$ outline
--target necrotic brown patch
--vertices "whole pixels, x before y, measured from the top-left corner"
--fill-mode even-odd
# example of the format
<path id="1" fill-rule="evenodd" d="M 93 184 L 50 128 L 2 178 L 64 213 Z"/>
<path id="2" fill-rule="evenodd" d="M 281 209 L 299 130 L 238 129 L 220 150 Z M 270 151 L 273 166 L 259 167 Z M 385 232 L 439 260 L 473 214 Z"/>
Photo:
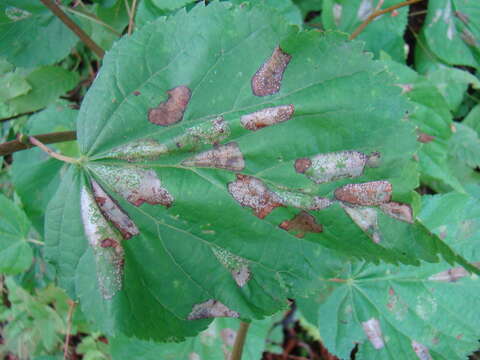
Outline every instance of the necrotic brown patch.
<path id="1" fill-rule="evenodd" d="M 432 358 L 429 352 L 429 349 L 424 345 L 412 339 L 411 344 L 412 348 L 419 360 L 432 360 Z"/>
<path id="2" fill-rule="evenodd" d="M 381 210 L 388 215 L 393 218 L 410 223 L 413 223 L 413 216 L 411 207 L 409 205 L 395 202 L 388 202 L 380 205 Z"/>
<path id="3" fill-rule="evenodd" d="M 375 181 L 371 182 L 354 184 L 348 184 L 335 190 L 335 196 L 338 200 L 357 205 L 370 206 L 375 206 L 389 202 L 391 198 L 392 190 L 392 185 L 387 181 Z"/>
<path id="4" fill-rule="evenodd" d="M 284 52 L 280 47 L 276 47 L 271 56 L 259 69 L 253 77 L 251 81 L 252 91 L 255 96 L 265 96 L 274 94 L 279 92 L 284 72 L 292 56 Z"/>
<path id="5" fill-rule="evenodd" d="M 261 219 L 265 218 L 273 209 L 282 205 L 282 201 L 276 194 L 269 190 L 265 184 L 260 180 L 252 176 L 237 174 L 237 180 L 228 184 L 228 190 L 234 199 L 243 206 L 252 208 L 254 210 L 254 214 Z"/>
<path id="6" fill-rule="evenodd" d="M 228 317 L 237 318 L 240 316 L 237 312 L 230 309 L 222 303 L 213 299 L 211 299 L 203 303 L 196 304 L 187 318 L 189 320 L 193 320 L 211 318 L 224 317 Z"/>
<path id="7" fill-rule="evenodd" d="M 226 169 L 232 171 L 240 171 L 244 169 L 245 165 L 243 154 L 235 141 L 227 144 L 216 146 L 214 149 L 205 151 L 191 158 L 187 159 L 182 162 L 183 166 L 198 167 L 217 168 Z"/>
<path id="8" fill-rule="evenodd" d="M 269 126 L 289 120 L 292 116 L 294 112 L 294 105 L 290 104 L 291 105 L 284 105 L 273 107 L 266 108 L 255 112 L 250 114 L 243 115 L 240 120 L 243 127 L 249 130 L 255 131 L 265 127 Z"/>
<path id="9" fill-rule="evenodd" d="M 447 282 L 455 282 L 462 278 L 463 278 L 469 275 L 468 271 L 462 267 L 454 267 L 456 268 L 451 268 L 446 270 L 430 276 L 428 280 L 434 281 Z M 472 263 L 472 265 L 478 268 L 480 268 L 480 262 L 474 262 L 476 263 Z"/>
<path id="10" fill-rule="evenodd" d="M 123 238 L 128 239 L 140 233 L 137 227 L 129 217 L 120 207 L 102 188 L 97 182 L 92 179 L 91 182 L 94 197 L 103 215 L 119 230 L 123 237 Z"/>
<path id="11" fill-rule="evenodd" d="M 167 90 L 168 98 L 165 102 L 160 103 L 158 107 L 150 109 L 148 113 L 148 117 L 149 121 L 157 125 L 164 126 L 168 126 L 176 123 L 182 120 L 184 112 L 187 106 L 191 96 L 191 92 L 189 88 L 185 86 L 178 86 L 168 91 Z"/>
<path id="12" fill-rule="evenodd" d="M 308 158 L 301 158 L 296 160 L 294 165 L 296 172 L 304 174 L 302 173 L 304 173 L 311 167 L 312 163 L 310 159 Z"/>
<path id="13" fill-rule="evenodd" d="M 307 232 L 315 233 L 319 233 L 323 231 L 322 225 L 317 223 L 314 217 L 310 214 L 304 211 L 303 211 L 298 214 L 291 220 L 284 221 L 278 226 L 287 231 L 293 231 L 297 232 L 296 237 L 303 238 Z"/>

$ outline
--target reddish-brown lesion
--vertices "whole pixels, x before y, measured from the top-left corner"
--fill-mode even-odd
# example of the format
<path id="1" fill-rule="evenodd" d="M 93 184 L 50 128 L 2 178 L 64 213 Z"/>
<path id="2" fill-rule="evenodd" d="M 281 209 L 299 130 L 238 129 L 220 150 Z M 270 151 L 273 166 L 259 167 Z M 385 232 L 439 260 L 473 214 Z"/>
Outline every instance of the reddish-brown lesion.
<path id="1" fill-rule="evenodd" d="M 283 51 L 280 47 L 276 47 L 271 56 L 259 69 L 252 78 L 251 83 L 253 95 L 262 96 L 272 95 L 279 92 L 284 72 L 291 59 L 292 56 Z"/>
<path id="2" fill-rule="evenodd" d="M 283 221 L 279 226 L 281 228 L 287 231 L 292 231 L 296 232 L 296 238 L 303 238 L 307 232 L 314 233 L 322 233 L 323 229 L 322 225 L 317 223 L 315 218 L 312 215 L 305 211 L 302 211 L 295 216 L 295 217 L 290 220 Z"/>
<path id="3" fill-rule="evenodd" d="M 311 159 L 307 158 L 300 158 L 296 160 L 294 165 L 296 172 L 304 174 L 303 173 L 311 167 L 312 163 Z"/>
<path id="4" fill-rule="evenodd" d="M 391 200 L 392 190 L 392 185 L 387 181 L 372 181 L 372 182 L 352 184 L 348 184 L 335 190 L 335 199 L 357 205 L 368 206 L 377 206 L 388 202 Z"/>
<path id="5" fill-rule="evenodd" d="M 186 86 L 181 85 L 167 91 L 168 99 L 164 102 L 160 103 L 158 107 L 150 109 L 148 113 L 148 120 L 156 125 L 167 126 L 174 124 L 182 120 L 183 116 L 191 97 L 191 90 Z"/>

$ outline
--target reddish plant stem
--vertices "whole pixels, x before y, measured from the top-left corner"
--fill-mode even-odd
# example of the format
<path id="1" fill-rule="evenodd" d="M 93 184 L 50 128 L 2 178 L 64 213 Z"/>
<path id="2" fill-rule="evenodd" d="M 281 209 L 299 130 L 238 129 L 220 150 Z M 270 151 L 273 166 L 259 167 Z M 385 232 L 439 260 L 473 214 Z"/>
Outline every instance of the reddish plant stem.
<path id="1" fill-rule="evenodd" d="M 48 8 L 69 28 L 84 42 L 86 46 L 90 48 L 98 57 L 103 58 L 104 54 L 104 50 L 89 37 L 83 30 L 62 11 L 59 6 L 58 6 L 51 0 L 39 0 Z"/>
<path id="2" fill-rule="evenodd" d="M 407 0 L 409 1 L 404 1 L 392 6 L 385 9 L 378 10 L 369 15 L 367 19 L 356 28 L 354 32 L 350 35 L 349 39 L 352 40 L 356 38 L 365 28 L 367 26 L 376 18 L 379 16 L 383 15 L 383 14 L 391 12 L 399 8 L 413 4 L 424 0 Z"/>
<path id="3" fill-rule="evenodd" d="M 59 132 L 43 134 L 38 135 L 34 135 L 35 139 L 36 139 L 44 144 L 48 144 L 69 141 L 76 140 L 76 131 L 66 131 L 64 132 Z M 0 144 L 0 156 L 4 156 L 15 152 L 31 148 L 33 145 L 29 142 L 27 137 L 23 136 L 19 136 L 18 139 Z"/>
<path id="4" fill-rule="evenodd" d="M 239 330 L 237 332 L 235 340 L 230 359 L 233 360 L 241 360 L 244 346 L 248 330 L 250 323 L 241 321 L 240 324 Z"/>
<path id="5" fill-rule="evenodd" d="M 79 163 L 76 159 L 62 155 L 56 152 L 49 148 L 33 136 L 29 136 L 29 140 L 30 142 L 38 147 L 43 151 L 49 155 L 49 156 L 61 161 L 69 163 Z"/>

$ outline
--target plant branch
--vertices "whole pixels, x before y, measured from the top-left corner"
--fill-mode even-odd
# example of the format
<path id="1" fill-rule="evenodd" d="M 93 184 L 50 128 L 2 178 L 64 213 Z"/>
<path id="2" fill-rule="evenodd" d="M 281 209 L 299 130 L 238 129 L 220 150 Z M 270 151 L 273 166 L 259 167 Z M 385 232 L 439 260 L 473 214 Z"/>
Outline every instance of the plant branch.
<path id="1" fill-rule="evenodd" d="M 86 44 L 86 46 L 90 48 L 98 57 L 103 58 L 104 54 L 104 50 L 89 37 L 83 30 L 62 11 L 59 6 L 55 4 L 52 0 L 39 0 L 48 8 L 69 28 Z"/>
<path id="2" fill-rule="evenodd" d="M 69 300 L 69 307 L 66 320 L 67 322 L 67 326 L 65 342 L 64 349 L 64 354 L 63 359 L 67 359 L 68 351 L 69 344 L 72 327 L 73 312 L 74 312 L 76 304 L 73 300 Z"/>
<path id="3" fill-rule="evenodd" d="M 76 15 L 90 20 L 104 27 L 114 34 L 115 35 L 119 37 L 123 36 L 122 35 L 112 27 L 106 23 L 101 20 L 96 16 L 95 15 L 83 10 L 75 10 L 67 6 L 61 6 L 61 10 L 62 9 Z"/>
<path id="4" fill-rule="evenodd" d="M 369 15 L 367 19 L 356 28 L 349 38 L 351 40 L 355 39 L 365 28 L 367 26 L 376 18 L 379 16 L 383 15 L 383 14 L 391 12 L 399 8 L 407 6 L 418 2 L 423 1 L 424 0 L 407 0 L 409 1 L 404 1 L 392 6 L 385 9 L 378 10 Z"/>
<path id="5" fill-rule="evenodd" d="M 0 119 L 0 122 L 4 122 L 12 120 L 19 118 L 23 116 L 35 114 L 36 113 L 44 109 L 39 109 L 41 110 L 31 111 L 27 112 L 18 114 L 16 115 Z"/>
<path id="6" fill-rule="evenodd" d="M 29 142 L 27 137 L 20 135 L 18 139 L 0 144 L 0 156 L 4 156 L 15 152 L 31 148 L 33 145 Z M 36 135 L 35 136 L 36 139 L 44 144 L 48 144 L 62 142 L 67 141 L 76 140 L 76 131 L 66 131 L 64 132 L 59 132 Z"/>
<path id="7" fill-rule="evenodd" d="M 230 360 L 241 360 L 244 346 L 248 330 L 250 323 L 244 322 L 242 321 L 236 335 L 234 344 L 231 355 Z"/>
<path id="8" fill-rule="evenodd" d="M 33 136 L 29 136 L 28 138 L 30 142 L 31 143 L 35 145 L 50 156 L 58 160 L 69 163 L 79 163 L 76 159 L 62 155 L 56 152 L 49 148 Z"/>
<path id="9" fill-rule="evenodd" d="M 129 18 L 128 30 L 127 32 L 130 36 L 133 31 L 135 23 L 134 22 L 135 14 L 136 10 L 136 6 L 137 0 L 133 0 L 131 8 L 129 15 Z"/>

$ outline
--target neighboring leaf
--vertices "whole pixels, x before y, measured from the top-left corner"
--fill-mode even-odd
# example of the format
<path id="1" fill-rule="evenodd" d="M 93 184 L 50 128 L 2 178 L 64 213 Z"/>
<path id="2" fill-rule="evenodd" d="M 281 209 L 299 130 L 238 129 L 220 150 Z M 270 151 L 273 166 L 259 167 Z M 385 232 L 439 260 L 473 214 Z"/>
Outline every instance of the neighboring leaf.
<path id="1" fill-rule="evenodd" d="M 83 360 L 108 360 L 111 358 L 109 353 L 110 345 L 105 343 L 99 339 L 99 335 L 95 333 L 91 335 L 83 338 L 80 344 L 78 344 L 76 348 L 76 352 L 83 355 Z M 137 354 L 134 358 L 138 356 Z"/>
<path id="2" fill-rule="evenodd" d="M 59 271 L 59 281 L 75 299 L 79 298 L 84 313 L 109 335 L 120 332 L 142 338 L 179 339 L 204 329 L 210 320 L 192 320 L 203 317 L 231 316 L 249 319 L 263 318 L 285 307 L 288 295 L 301 292 L 304 281 L 312 276 L 319 265 L 308 258 L 331 247 L 349 256 L 376 261 L 419 263 L 419 258 L 435 262 L 439 253 L 451 261 L 463 261 L 415 220 L 413 209 L 418 196 L 413 190 L 419 184 L 413 156 L 418 148 L 412 124 L 404 118 L 408 105 L 382 64 L 371 60 L 359 42 L 348 42 L 342 33 L 298 32 L 298 26 L 289 26 L 280 15 L 262 7 L 236 6 L 226 3 L 213 3 L 205 7 L 202 3 L 187 13 L 184 9 L 167 19 L 160 18 L 117 43 L 104 59 L 104 64 L 82 104 L 77 124 L 81 156 L 80 164 L 69 168 L 47 210 L 46 223 L 47 254 Z"/>
<path id="3" fill-rule="evenodd" d="M 366 50 L 371 51 L 378 57 L 381 51 L 388 53 L 394 60 L 404 63 L 406 56 L 403 36 L 407 23 L 408 7 L 403 7 L 394 12 L 383 15 L 378 17 L 363 30 L 358 37 L 358 39 L 365 41 Z M 368 16 L 376 10 L 377 1 L 373 0 L 349 1 L 351 0 L 324 0 L 323 5 L 322 18 L 325 29 L 332 29 L 344 31 L 351 34 Z M 382 8 L 386 8 L 393 5 L 397 4 L 399 0 L 387 0 L 383 2 Z"/>
<path id="4" fill-rule="evenodd" d="M 104 23 L 100 24 L 90 20 L 91 35 L 92 39 L 101 47 L 106 50 L 108 50 L 112 47 L 113 43 L 119 39 L 123 31 L 128 25 L 129 19 L 125 3 L 125 0 L 117 0 L 112 7 L 106 8 L 98 5 L 95 11 L 98 19 Z M 131 6 L 131 0 L 128 0 L 129 6 Z M 104 24 L 106 24 L 110 28 L 107 28 Z M 116 35 L 114 31 L 118 33 Z"/>
<path id="5" fill-rule="evenodd" d="M 355 359 L 458 359 L 465 358 L 478 347 L 479 330 L 477 324 L 480 319 L 478 312 L 478 294 L 480 283 L 478 276 L 469 273 L 461 267 L 454 267 L 444 262 L 437 264 L 422 264 L 421 268 L 408 266 L 378 266 L 361 263 L 339 262 L 316 280 L 316 291 L 310 298 L 297 300 L 300 309 L 310 322 L 317 324 L 323 341 L 328 350 L 341 358 L 347 358 L 357 342 L 361 345 Z M 441 237 L 468 259 L 479 265 L 478 241 L 480 237 L 480 206 L 478 200 L 462 194 L 451 193 L 426 198 L 420 217 L 429 230 Z"/>
<path id="6" fill-rule="evenodd" d="M 14 160 L 11 169 L 12 179 L 17 192 L 22 200 L 27 215 L 39 233 L 43 235 L 45 209 L 58 188 L 61 177 L 61 170 L 65 168 L 64 163 L 50 157 L 41 150 L 37 148 L 33 148 L 27 151 L 16 152 L 13 156 Z M 75 122 L 78 111 L 70 109 L 67 104 L 58 102 L 44 110 L 31 116 L 26 125 L 25 132 L 31 135 L 53 132 L 73 130 L 75 127 Z M 78 156 L 78 148 L 75 141 L 50 145 L 55 149 L 68 156 Z"/>
<path id="7" fill-rule="evenodd" d="M 44 66 L 36 69 L 26 76 L 25 80 L 31 85 L 32 90 L 25 94 L 14 98 L 6 102 L 13 116 L 14 115 L 37 110 L 47 106 L 61 95 L 70 90 L 78 83 L 79 77 L 77 73 L 71 72 L 60 67 L 50 66 Z"/>
<path id="8" fill-rule="evenodd" d="M 0 193 L 0 273 L 11 274 L 16 274 L 26 270 L 30 267 L 33 259 L 33 253 L 31 248 L 27 242 L 30 228 L 30 223 L 24 213 L 16 205 Z"/>
<path id="9" fill-rule="evenodd" d="M 4 74 L 0 74 L 0 99 L 3 101 L 9 100 L 18 96 L 26 94 L 31 88 L 30 84 L 25 80 L 25 76 L 18 71 L 10 72 Z"/>
<path id="10" fill-rule="evenodd" d="M 259 5 L 271 8 L 283 15 L 284 17 L 289 23 L 299 25 L 297 26 L 302 27 L 303 21 L 302 14 L 299 8 L 294 4 L 292 0 L 256 0 L 252 2 L 256 5 Z M 225 0 L 234 4 L 239 5 L 246 2 L 250 2 L 247 0 Z"/>
<path id="11" fill-rule="evenodd" d="M 75 34 L 45 7 L 39 2 L 31 1 L 4 0 L 0 5 L 0 42 L 2 45 L 0 52 L 0 56 L 6 56 L 9 61 L 19 67 L 34 67 L 40 65 L 47 65 L 52 64 L 66 57 L 78 40 Z"/>
<path id="12" fill-rule="evenodd" d="M 428 2 L 428 13 L 422 31 L 425 35 L 425 39 L 429 48 L 441 59 L 445 62 L 452 65 L 466 65 L 478 68 L 480 67 L 480 29 L 478 26 L 478 20 L 480 16 L 480 3 L 475 1 L 463 0 L 438 0 Z"/>
<path id="13" fill-rule="evenodd" d="M 311 12 L 321 12 L 322 8 L 323 0 L 293 0 L 294 4 L 299 8 L 302 14 L 302 18 L 304 18 Z"/>
<path id="14" fill-rule="evenodd" d="M 480 167 L 480 140 L 476 132 L 468 126 L 461 123 L 455 125 L 455 131 L 449 143 L 449 148 L 451 156 L 457 161 L 461 162 L 472 168 Z"/>
<path id="15" fill-rule="evenodd" d="M 164 10 L 173 10 L 178 9 L 185 6 L 186 5 L 194 2 L 194 0 L 152 0 L 153 4 L 158 8 Z"/>
<path id="16" fill-rule="evenodd" d="M 135 24 L 137 29 L 161 16 L 165 16 L 170 14 L 175 11 L 162 10 L 158 8 L 153 2 L 152 0 L 144 0 L 139 2 L 135 16 Z"/>
<path id="17" fill-rule="evenodd" d="M 216 319 L 207 329 L 200 333 L 197 337 L 189 339 L 181 343 L 159 343 L 120 336 L 110 339 L 112 358 L 114 360 L 128 360 L 134 358 L 140 358 L 143 360 L 156 360 L 160 358 L 163 360 L 222 360 L 230 358 L 230 354 L 235 340 L 237 330 L 241 321 L 230 319 Z M 242 359 L 249 360 L 256 360 L 260 359 L 265 348 L 268 334 L 273 325 L 272 317 L 261 321 L 253 321 L 249 328 Z"/>
<path id="18" fill-rule="evenodd" d="M 476 131 L 479 136 L 480 136 L 480 104 L 477 104 L 469 113 L 465 118 L 463 121 L 463 123 Z"/>

